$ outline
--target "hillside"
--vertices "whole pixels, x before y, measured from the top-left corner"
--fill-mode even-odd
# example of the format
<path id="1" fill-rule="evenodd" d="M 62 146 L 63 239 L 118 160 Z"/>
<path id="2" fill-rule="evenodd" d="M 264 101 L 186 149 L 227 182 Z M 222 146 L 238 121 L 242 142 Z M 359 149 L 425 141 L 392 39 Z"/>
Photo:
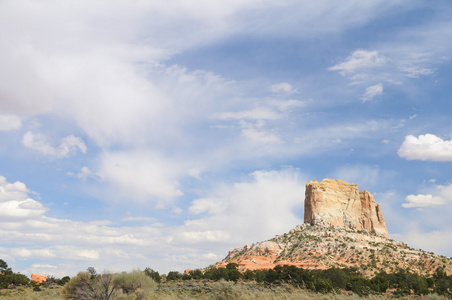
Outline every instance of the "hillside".
<path id="1" fill-rule="evenodd" d="M 410 248 L 407 244 L 376 235 L 357 230 L 331 226 L 327 227 L 319 225 L 302 224 L 287 233 L 275 237 L 269 240 L 233 249 L 224 260 L 216 265 L 221 268 L 231 262 L 238 263 L 240 271 L 262 269 L 271 269 L 277 265 L 293 265 L 306 269 L 327 269 L 333 267 L 356 267 L 364 276 L 371 276 L 377 271 L 383 270 L 390 273 L 400 268 L 423 275 L 433 274 L 438 267 L 444 267 L 446 274 L 452 274 L 452 259 L 429 252 Z"/>
<path id="2" fill-rule="evenodd" d="M 262 269 L 271 269 L 278 265 L 292 265 L 306 269 L 315 270 L 322 270 L 334 267 L 345 268 L 343 267 L 356 268 L 364 275 L 369 277 L 379 271 L 394 272 L 399 269 L 407 270 L 423 275 L 433 274 L 438 267 L 443 268 L 447 274 L 452 274 L 452 259 L 429 252 L 410 248 L 406 243 L 394 241 L 388 238 L 388 232 L 382 212 L 381 206 L 375 202 L 374 197 L 367 191 L 359 191 L 356 185 L 341 180 L 325 179 L 321 181 L 311 181 L 306 185 L 305 200 L 304 224 L 298 226 L 289 232 L 266 241 L 233 249 L 224 260 L 216 265 L 222 268 L 231 262 L 237 263 L 240 271 Z"/>

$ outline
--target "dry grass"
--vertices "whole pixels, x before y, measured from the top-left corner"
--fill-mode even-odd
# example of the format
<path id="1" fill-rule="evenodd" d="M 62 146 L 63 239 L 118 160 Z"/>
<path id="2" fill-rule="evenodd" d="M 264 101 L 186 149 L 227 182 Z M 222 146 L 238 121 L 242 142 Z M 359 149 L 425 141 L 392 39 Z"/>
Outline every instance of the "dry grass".
<path id="1" fill-rule="evenodd" d="M 231 282 L 219 281 L 221 282 L 176 282 L 161 284 L 159 288 L 148 295 L 144 300 L 177 300 L 181 299 L 188 300 L 194 299 L 217 300 L 330 300 L 345 300 L 362 299 L 357 295 L 344 292 L 335 294 L 322 294 L 316 293 L 306 290 L 295 288 L 289 285 L 269 287 L 251 283 L 243 283 L 235 284 Z M 12 290 L 0 290 L 0 299 L 17 300 L 62 300 L 61 287 L 47 288 L 35 293 L 31 287 L 23 287 Z M 420 299 L 430 300 L 445 300 L 448 299 L 437 295 L 428 295 Z M 380 300 L 393 299 L 389 296 L 383 296 L 371 295 L 365 299 Z M 413 296 L 400 299 L 419 299 L 421 298 Z M 126 298 L 129 300 L 136 300 L 136 298 Z"/>
<path id="2" fill-rule="evenodd" d="M 63 298 L 61 294 L 62 287 L 59 287 L 43 289 L 39 292 L 35 291 L 30 287 L 20 287 L 20 288 L 9 290 L 0 290 L 0 299 L 17 300 L 62 300 Z"/>

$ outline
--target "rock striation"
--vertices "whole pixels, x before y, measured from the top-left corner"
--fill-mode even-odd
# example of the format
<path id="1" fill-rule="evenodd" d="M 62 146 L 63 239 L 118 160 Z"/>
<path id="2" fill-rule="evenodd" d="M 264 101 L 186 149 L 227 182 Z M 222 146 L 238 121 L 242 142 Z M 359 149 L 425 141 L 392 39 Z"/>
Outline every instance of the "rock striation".
<path id="1" fill-rule="evenodd" d="M 357 185 L 348 183 L 342 180 L 325 179 L 320 182 L 316 180 L 308 182 L 306 186 L 304 216 L 304 222 L 313 225 L 336 226 L 365 231 L 369 233 L 373 233 L 388 238 L 388 233 L 385 221 L 379 204 L 377 205 L 371 193 L 367 191 L 359 191 Z"/>

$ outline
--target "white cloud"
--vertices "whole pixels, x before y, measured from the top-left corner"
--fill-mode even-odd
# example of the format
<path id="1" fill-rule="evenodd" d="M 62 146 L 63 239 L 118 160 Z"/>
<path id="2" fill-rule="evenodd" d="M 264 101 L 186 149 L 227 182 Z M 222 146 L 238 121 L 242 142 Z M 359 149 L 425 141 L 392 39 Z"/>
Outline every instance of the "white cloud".
<path id="1" fill-rule="evenodd" d="M 0 202 L 0 217 L 6 220 L 13 219 L 25 219 L 42 216 L 41 215 L 48 210 L 40 203 L 32 199 L 14 200 L 10 201 Z"/>
<path id="2" fill-rule="evenodd" d="M 198 214 L 206 212 L 206 213 L 211 214 L 219 214 L 223 213 L 228 206 L 228 202 L 220 198 L 201 198 L 193 201 L 191 207 L 190 205 L 189 212 L 192 214 Z"/>
<path id="3" fill-rule="evenodd" d="M 1 114 L 0 117 L 0 131 L 7 131 L 19 129 L 22 127 L 22 123 L 21 119 L 18 116 L 14 115 L 9 115 Z"/>
<path id="4" fill-rule="evenodd" d="M 33 219 L 39 217 L 48 210 L 41 203 L 27 197 L 29 192 L 30 192 L 22 182 L 8 183 L 5 177 L 0 176 L 0 215 L 1 219 L 9 221 L 16 220 Z"/>
<path id="5" fill-rule="evenodd" d="M 268 102 L 272 105 L 276 106 L 279 110 L 283 112 L 287 112 L 290 108 L 295 107 L 303 107 L 307 105 L 307 101 L 303 101 L 291 99 L 289 100 L 271 100 Z"/>
<path id="6" fill-rule="evenodd" d="M 231 237 L 223 241 L 229 245 L 235 247 L 247 243 L 262 240 L 284 232 L 302 222 L 302 214 L 297 215 L 297 211 L 303 207 L 306 180 L 302 179 L 297 169 L 287 169 L 280 171 L 257 171 L 251 174 L 249 182 L 241 182 L 215 187 L 207 197 L 194 200 L 189 209 L 190 213 L 195 214 L 207 213 L 199 218 L 186 221 L 184 227 L 180 229 L 187 233 L 185 237 L 194 235 L 201 239 L 204 233 L 212 238 L 223 235 Z"/>
<path id="7" fill-rule="evenodd" d="M 34 264 L 33 263 L 32 268 L 37 268 L 56 269 L 57 267 L 52 265 L 46 264 Z"/>
<path id="8" fill-rule="evenodd" d="M 66 171 L 66 175 L 80 179 L 81 179 L 84 181 L 85 181 L 89 178 L 94 178 L 100 180 L 102 180 L 102 176 L 100 174 L 94 173 L 87 167 L 85 166 L 83 167 L 82 167 L 79 173 L 67 172 Z"/>
<path id="9" fill-rule="evenodd" d="M 403 158 L 410 160 L 417 160 L 448 161 L 452 161 L 452 141 L 443 140 L 435 135 L 431 134 L 425 134 L 418 137 L 411 135 L 406 136 L 404 141 L 401 146 L 398 150 L 398 155 Z"/>
<path id="10" fill-rule="evenodd" d="M 249 123 L 245 125 L 243 125 L 244 127 L 241 132 L 241 135 L 248 140 L 250 140 L 254 142 L 257 142 L 267 144 L 282 143 L 283 141 L 280 136 L 267 130 L 265 130 L 259 127 L 260 126 L 257 127 L 253 124 Z"/>
<path id="11" fill-rule="evenodd" d="M 286 94 L 296 93 L 297 91 L 289 83 L 283 82 L 281 83 L 275 84 L 271 86 L 271 91 L 275 93 L 288 93 Z"/>
<path id="12" fill-rule="evenodd" d="M 438 196 L 434 196 L 430 194 L 425 195 L 420 194 L 416 195 L 409 195 L 404 199 L 408 202 L 401 205 L 406 208 L 415 208 L 428 207 L 440 205 L 444 205 L 446 202 L 442 198 Z"/>
<path id="13" fill-rule="evenodd" d="M 406 196 L 405 200 L 408 202 L 401 205 L 406 208 L 416 208 L 431 207 L 448 204 L 448 203 L 452 203 L 452 184 L 448 185 L 438 185 L 430 192 L 432 193 L 413 195 L 413 194 Z"/>
<path id="14" fill-rule="evenodd" d="M 86 153 L 87 148 L 85 144 L 81 138 L 70 135 L 61 139 L 61 143 L 58 147 L 54 147 L 49 143 L 48 139 L 45 135 L 41 134 L 33 134 L 30 130 L 24 134 L 22 141 L 23 145 L 27 147 L 35 150 L 39 152 L 44 155 L 53 156 L 58 158 L 72 156 L 79 150 L 83 153 Z"/>
<path id="15" fill-rule="evenodd" d="M 387 60 L 383 55 L 379 55 L 377 51 L 355 50 L 345 61 L 333 66 L 328 68 L 328 70 L 335 71 L 339 71 L 340 74 L 345 76 L 347 74 L 353 73 L 359 70 L 380 66 L 386 64 Z"/>
<path id="16" fill-rule="evenodd" d="M 240 120 L 244 119 L 257 120 L 273 120 L 280 119 L 284 116 L 266 107 L 260 107 L 251 110 L 235 112 L 228 112 L 216 113 L 211 116 L 212 119 L 226 120 L 231 119 Z"/>
<path id="17" fill-rule="evenodd" d="M 124 198 L 141 202 L 146 201 L 150 201 L 162 205 L 183 194 L 176 179 L 181 174 L 186 174 L 186 169 L 184 164 L 180 164 L 175 161 L 171 161 L 160 155 L 152 152 L 105 152 L 100 158 L 100 172 L 105 180 L 111 184 L 113 190 L 115 190 L 115 197 Z"/>
<path id="18" fill-rule="evenodd" d="M 373 99 L 374 97 L 383 93 L 383 87 L 382 83 L 380 83 L 375 85 L 367 87 L 365 92 L 361 98 L 363 102 L 365 102 Z"/>
<path id="19" fill-rule="evenodd" d="M 409 77 L 414 78 L 418 78 L 422 76 L 426 76 L 434 73 L 435 72 L 431 69 L 425 68 L 418 66 L 411 65 L 409 66 L 402 66 L 399 68 L 402 72 L 406 73 L 406 76 Z"/>
<path id="20" fill-rule="evenodd" d="M 99 252 L 95 250 L 79 250 L 81 251 L 77 251 L 76 256 L 84 260 L 98 260 L 99 258 Z"/>
<path id="21" fill-rule="evenodd" d="M 4 176 L 0 176 L 0 201 L 14 200 L 21 199 L 26 199 L 28 194 L 30 191 L 26 186 L 24 183 L 17 181 L 13 183 L 11 183 L 7 182 L 5 177 Z"/>
<path id="22" fill-rule="evenodd" d="M 186 243 L 212 242 L 222 242 L 227 241 L 233 237 L 229 234 L 223 230 L 206 230 L 204 231 L 187 231 L 181 232 L 176 234 L 177 239 Z"/>
<path id="23" fill-rule="evenodd" d="M 148 217 L 138 216 L 140 217 L 127 217 L 122 219 L 121 222 L 126 222 L 143 221 L 148 221 L 146 222 L 156 221 L 156 219 Z"/>
<path id="24" fill-rule="evenodd" d="M 191 168 L 188 172 L 188 175 L 192 177 L 197 179 L 201 179 L 202 170 L 199 168 L 193 167 L 195 168 Z"/>

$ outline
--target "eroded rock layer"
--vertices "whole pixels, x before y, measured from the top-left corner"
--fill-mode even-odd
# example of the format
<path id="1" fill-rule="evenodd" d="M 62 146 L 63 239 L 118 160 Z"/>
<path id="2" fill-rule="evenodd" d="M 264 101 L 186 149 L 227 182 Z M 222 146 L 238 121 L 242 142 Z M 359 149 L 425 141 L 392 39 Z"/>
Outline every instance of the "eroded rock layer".
<path id="1" fill-rule="evenodd" d="M 371 193 L 367 191 L 359 191 L 357 185 L 348 183 L 342 180 L 324 179 L 320 183 L 316 180 L 308 182 L 306 186 L 305 199 L 305 203 L 304 222 L 312 225 L 335 226 L 346 227 L 352 229 L 360 230 L 386 237 L 388 237 L 388 233 L 385 221 L 379 204 L 377 205 Z"/>

